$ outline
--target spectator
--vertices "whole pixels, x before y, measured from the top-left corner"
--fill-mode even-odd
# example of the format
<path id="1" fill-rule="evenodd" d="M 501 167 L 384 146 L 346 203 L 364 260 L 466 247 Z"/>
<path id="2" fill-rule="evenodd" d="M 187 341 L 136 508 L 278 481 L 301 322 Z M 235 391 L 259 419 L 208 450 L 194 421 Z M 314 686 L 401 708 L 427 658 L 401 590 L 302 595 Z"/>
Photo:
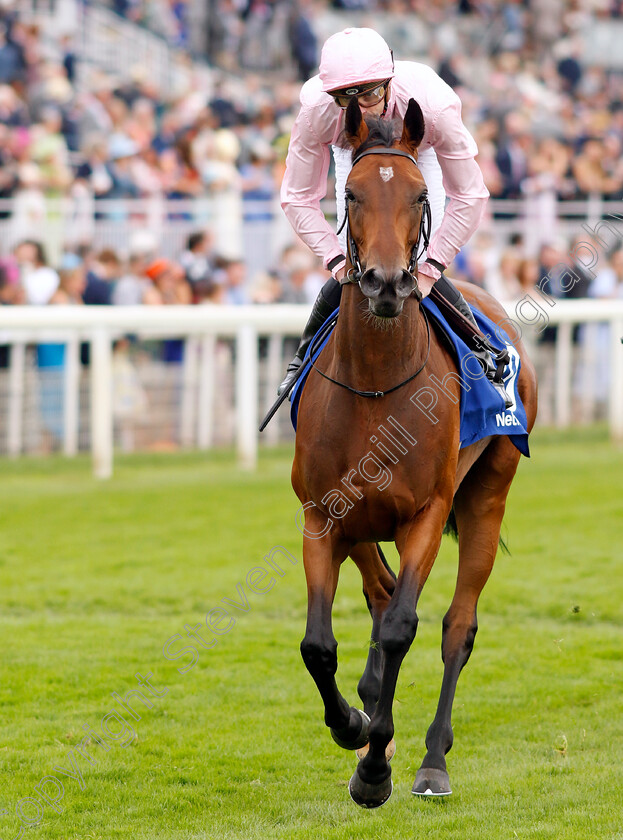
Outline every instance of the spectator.
<path id="1" fill-rule="evenodd" d="M 199 172 L 194 163 L 191 144 L 188 137 L 182 136 L 177 139 L 175 144 L 172 148 L 166 149 L 160 154 L 160 165 L 163 175 L 163 182 L 166 197 L 171 200 L 194 198 L 202 192 L 201 177 Z"/>
<path id="2" fill-rule="evenodd" d="M 2 84 L 0 87 L 0 123 L 6 126 L 12 127 L 25 126 L 29 124 L 30 120 L 29 110 L 22 98 L 17 93 L 14 88 L 7 84 Z"/>
<path id="3" fill-rule="evenodd" d="M 217 275 L 222 280 L 225 290 L 224 298 L 226 303 L 232 305 L 243 305 L 249 303 L 246 287 L 248 278 L 246 266 L 243 260 L 234 260 L 221 259 L 216 266 L 221 270 Z"/>
<path id="4" fill-rule="evenodd" d="M 272 304 L 284 302 L 283 297 L 283 289 L 278 271 L 272 270 L 256 277 L 251 293 L 251 299 L 253 304 Z"/>
<path id="5" fill-rule="evenodd" d="M 115 251 L 111 249 L 104 249 L 97 256 L 92 267 L 88 270 L 85 290 L 83 295 L 84 303 L 88 305 L 111 305 L 115 284 L 121 276 L 121 263 Z"/>
<path id="6" fill-rule="evenodd" d="M 0 306 L 23 304 L 24 300 L 23 291 L 19 285 L 11 283 L 9 278 L 10 274 L 8 268 L 5 264 L 0 264 Z M 10 345 L 0 343 L 0 370 L 10 367 Z"/>
<path id="7" fill-rule="evenodd" d="M 146 270 L 150 262 L 149 255 L 142 251 L 137 251 L 130 255 L 127 273 L 121 276 L 112 293 L 112 304 L 117 305 L 138 305 L 143 303 L 146 294 L 151 287 L 151 281 L 146 275 Z"/>
<path id="8" fill-rule="evenodd" d="M 585 142 L 581 152 L 575 159 L 572 166 L 573 172 L 580 195 L 587 196 L 594 193 L 604 196 L 612 195 L 620 192 L 623 187 L 623 165 L 619 161 L 609 172 L 605 165 L 605 149 L 603 139 L 596 137 L 591 137 Z"/>
<path id="9" fill-rule="evenodd" d="M 557 71 L 562 81 L 562 86 L 565 91 L 573 94 L 576 90 L 581 81 L 583 73 L 582 66 L 579 59 L 582 44 L 565 40 L 559 44 L 558 53 L 560 57 L 557 64 Z"/>
<path id="10" fill-rule="evenodd" d="M 25 81 L 26 75 L 26 63 L 23 50 L 18 43 L 11 39 L 10 34 L 4 23 L 0 22 L 0 83 L 4 83 L 11 84 Z"/>
<path id="11" fill-rule="evenodd" d="M 109 143 L 109 157 L 108 170 L 112 179 L 112 186 L 103 198 L 136 198 L 140 194 L 132 176 L 132 163 L 139 150 L 137 144 L 126 135 L 117 133 L 112 136 Z"/>
<path id="12" fill-rule="evenodd" d="M 10 224 L 10 241 L 16 242 L 26 239 L 37 237 L 45 228 L 47 220 L 47 207 L 45 197 L 41 188 L 43 179 L 40 168 L 34 162 L 25 162 L 20 165 L 17 171 L 18 178 L 17 185 L 13 198 L 13 212 Z"/>
<path id="13" fill-rule="evenodd" d="M 46 106 L 41 113 L 41 123 L 34 127 L 30 149 L 30 154 L 33 161 L 39 165 L 42 180 L 41 184 L 46 197 L 58 197 L 64 194 L 72 181 L 72 174 L 69 167 L 68 148 L 61 131 L 62 125 L 62 114 L 58 108 L 51 106 Z"/>
<path id="14" fill-rule="evenodd" d="M 16 265 L 12 264 L 10 260 L 4 259 L 0 261 L 0 306 L 9 305 L 21 305 L 25 303 L 25 296 L 23 288 L 19 283 L 19 277 Z"/>
<path id="15" fill-rule="evenodd" d="M 215 240 L 219 243 L 219 253 L 229 259 L 238 259 L 241 255 L 241 244 L 243 240 L 242 221 L 242 202 L 241 195 L 242 177 L 236 165 L 236 161 L 240 153 L 240 143 L 235 133 L 228 129 L 220 129 L 212 133 L 210 144 L 205 147 L 204 156 L 198 164 L 203 183 L 213 204 L 215 218 L 212 226 Z"/>
<path id="16" fill-rule="evenodd" d="M 48 304 L 58 287 L 60 282 L 59 276 L 55 270 L 48 266 L 44 246 L 38 240 L 24 240 L 15 247 L 14 254 L 19 266 L 21 283 L 24 290 L 26 303 L 34 305 L 43 305 Z"/>
<path id="17" fill-rule="evenodd" d="M 243 205 L 244 209 L 244 240 L 247 244 L 248 268 L 251 278 L 268 269 L 272 261 L 271 244 L 273 213 L 273 202 L 276 196 L 277 188 L 273 172 L 275 153 L 271 146 L 262 138 L 258 137 L 251 148 L 249 162 L 241 167 Z"/>
<path id="18" fill-rule="evenodd" d="M 195 289 L 197 303 L 203 305 L 207 304 L 212 305 L 221 305 L 225 303 L 225 296 L 226 290 L 224 285 L 213 281 L 209 279 L 203 279 L 198 282 Z"/>
<path id="19" fill-rule="evenodd" d="M 610 256 L 607 266 L 598 273 L 589 288 L 588 293 L 591 298 L 611 299 L 623 299 L 623 247 L 619 246 Z"/>
<path id="20" fill-rule="evenodd" d="M 280 259 L 281 293 L 280 302 L 287 303 L 304 303 L 309 305 L 315 301 L 320 290 L 328 278 L 328 272 L 324 271 L 318 260 L 309 250 L 298 245 L 293 245 L 284 249 Z"/>
<path id="21" fill-rule="evenodd" d="M 186 282 L 183 269 L 179 266 L 166 259 L 158 258 L 146 268 L 146 275 L 154 285 L 146 290 L 143 301 L 146 305 L 172 305 L 189 304 L 193 301 L 190 285 Z M 162 360 L 169 364 L 180 364 L 183 360 L 185 343 L 183 339 L 168 339 L 162 342 Z"/>
<path id="22" fill-rule="evenodd" d="M 40 410 L 43 429 L 42 447 L 46 452 L 54 451 L 60 447 L 64 434 L 63 394 L 65 385 L 64 376 L 66 349 L 65 344 L 51 343 L 42 343 L 37 346 L 37 363 L 39 387 Z M 85 284 L 85 273 L 83 261 L 75 254 L 67 253 L 62 256 L 60 267 L 60 284 L 48 300 L 49 304 L 68 305 L 82 304 L 82 294 Z"/>
<path id="23" fill-rule="evenodd" d="M 506 198 L 519 198 L 521 189 L 521 184 L 527 173 L 528 153 L 531 143 L 531 139 L 525 117 L 521 113 L 511 112 L 504 120 L 504 138 L 498 149 L 496 156 L 496 163 L 503 179 L 503 187 L 499 197 Z"/>
<path id="24" fill-rule="evenodd" d="M 182 267 L 164 258 L 158 258 L 145 269 L 145 275 L 153 282 L 153 287 L 147 289 L 142 302 L 153 305 L 186 305 L 192 303 L 192 294 L 190 284 L 186 281 L 184 271 Z"/>
<path id="25" fill-rule="evenodd" d="M 107 141 L 102 135 L 92 135 L 87 141 L 83 148 L 84 159 L 76 171 L 74 188 L 78 185 L 84 185 L 95 199 L 107 198 L 112 194 L 115 183 L 113 173 L 108 163 L 109 153 Z"/>
<path id="26" fill-rule="evenodd" d="M 145 97 L 141 97 L 134 100 L 131 106 L 131 113 L 129 118 L 126 123 L 125 128 L 127 134 L 137 145 L 141 153 L 150 147 L 156 135 L 155 105 L 151 100 Z"/>
<path id="27" fill-rule="evenodd" d="M 511 249 L 504 252 L 499 259 L 497 269 L 487 274 L 485 286 L 487 290 L 500 301 L 512 300 L 520 297 L 520 288 L 518 276 L 520 264 L 520 260 L 514 251 Z"/>
<path id="28" fill-rule="evenodd" d="M 539 279 L 539 265 L 538 260 L 531 258 L 525 258 L 520 261 L 518 268 L 517 277 L 519 288 L 519 294 L 522 296 L 533 292 Z"/>
<path id="29" fill-rule="evenodd" d="M 212 246 L 212 236 L 205 230 L 193 233 L 188 237 L 185 250 L 180 257 L 180 263 L 184 271 L 186 280 L 190 285 L 192 290 L 196 290 L 197 283 L 209 281 L 214 273 L 214 264 L 211 256 Z"/>
<path id="30" fill-rule="evenodd" d="M 59 271 L 60 282 L 59 286 L 50 299 L 50 304 L 74 305 L 81 305 L 84 303 L 83 296 L 86 286 L 86 272 L 84 262 L 77 254 L 71 253 L 65 253 L 62 258 Z"/>
<path id="31" fill-rule="evenodd" d="M 313 74 L 317 66 L 318 58 L 318 41 L 312 25 L 313 6 L 310 0 L 298 0 L 294 5 L 290 30 L 290 38 L 292 54 L 298 69 L 298 79 L 302 82 L 307 81 Z"/>
<path id="32" fill-rule="evenodd" d="M 74 41 L 74 34 L 63 34 L 60 39 L 60 50 L 62 54 L 62 64 L 64 68 L 67 80 L 73 85 L 76 83 L 76 67 L 78 59 L 77 53 Z"/>

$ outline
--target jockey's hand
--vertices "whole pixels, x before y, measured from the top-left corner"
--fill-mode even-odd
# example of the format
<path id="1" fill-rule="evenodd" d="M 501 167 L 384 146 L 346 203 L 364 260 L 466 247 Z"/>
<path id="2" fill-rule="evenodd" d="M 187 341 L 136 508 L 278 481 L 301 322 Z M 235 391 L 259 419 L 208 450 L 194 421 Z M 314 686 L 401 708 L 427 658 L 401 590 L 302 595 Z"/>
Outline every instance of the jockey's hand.
<path id="1" fill-rule="evenodd" d="M 327 269 L 331 272 L 334 279 L 339 283 L 345 275 L 346 271 L 346 256 L 339 254 L 330 260 L 327 265 Z"/>

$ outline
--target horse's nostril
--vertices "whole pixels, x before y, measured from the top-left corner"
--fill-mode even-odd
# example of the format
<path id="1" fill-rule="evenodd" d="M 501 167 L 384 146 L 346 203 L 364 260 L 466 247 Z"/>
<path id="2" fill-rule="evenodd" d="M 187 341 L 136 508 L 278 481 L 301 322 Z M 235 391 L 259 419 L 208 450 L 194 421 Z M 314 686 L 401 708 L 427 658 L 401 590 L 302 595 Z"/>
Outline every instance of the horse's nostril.
<path id="1" fill-rule="evenodd" d="M 406 298 L 413 292 L 416 287 L 415 279 L 413 275 L 406 270 L 402 270 L 395 284 L 395 288 L 397 295 L 401 298 Z"/>
<path id="2" fill-rule="evenodd" d="M 372 268 L 364 273 L 360 281 L 360 287 L 362 292 L 368 297 L 378 297 L 381 292 L 383 282 L 377 273 Z"/>

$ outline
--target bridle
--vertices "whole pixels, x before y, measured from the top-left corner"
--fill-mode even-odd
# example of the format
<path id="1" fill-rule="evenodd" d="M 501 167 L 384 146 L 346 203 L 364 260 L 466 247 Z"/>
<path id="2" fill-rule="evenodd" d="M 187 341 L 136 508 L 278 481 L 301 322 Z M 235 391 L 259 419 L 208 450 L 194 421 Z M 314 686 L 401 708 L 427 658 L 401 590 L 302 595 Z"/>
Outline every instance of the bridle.
<path id="1" fill-rule="evenodd" d="M 409 275 L 413 281 L 412 294 L 414 291 L 420 301 L 422 296 L 417 287 L 416 269 L 419 258 L 427 249 L 429 244 L 432 219 L 430 204 L 427 196 L 422 202 L 422 215 L 417 239 L 412 249 L 407 269 Z M 338 236 L 346 225 L 347 250 L 351 267 L 342 283 L 348 283 L 359 284 L 365 269 L 361 264 L 356 243 L 351 232 L 349 220 L 349 199 L 346 194 L 344 218 L 337 232 Z M 352 169 L 362 159 L 369 155 L 391 155 L 404 157 L 411 161 L 419 169 L 417 161 L 411 154 L 400 149 L 390 148 L 374 148 L 354 155 L 352 163 Z"/>
<path id="2" fill-rule="evenodd" d="M 368 391 L 358 390 L 327 375 L 314 365 L 314 356 L 318 347 L 327 339 L 337 320 L 337 315 L 331 318 L 315 338 L 309 349 L 309 357 L 311 365 L 322 377 L 358 396 L 369 398 L 379 398 L 396 391 L 417 377 L 426 365 L 430 354 L 431 338 L 430 324 L 424 308 L 420 307 L 420 311 L 425 321 L 427 332 L 427 352 L 423 362 L 416 372 L 398 384 L 386 390 Z M 413 291 L 420 302 L 422 296 L 417 286 L 416 268 L 419 257 L 427 250 L 430 239 L 431 219 L 430 203 L 426 197 L 422 203 L 422 215 L 417 239 L 412 249 L 407 270 L 413 281 Z M 346 224 L 348 254 L 351 267 L 343 283 L 359 284 L 365 269 L 361 265 L 356 244 L 352 235 L 349 222 L 349 200 L 346 196 L 344 219 L 336 234 L 341 232 Z M 394 155 L 406 157 L 417 167 L 417 160 L 410 154 L 400 149 L 386 148 L 373 148 L 354 156 L 352 166 L 368 155 Z"/>

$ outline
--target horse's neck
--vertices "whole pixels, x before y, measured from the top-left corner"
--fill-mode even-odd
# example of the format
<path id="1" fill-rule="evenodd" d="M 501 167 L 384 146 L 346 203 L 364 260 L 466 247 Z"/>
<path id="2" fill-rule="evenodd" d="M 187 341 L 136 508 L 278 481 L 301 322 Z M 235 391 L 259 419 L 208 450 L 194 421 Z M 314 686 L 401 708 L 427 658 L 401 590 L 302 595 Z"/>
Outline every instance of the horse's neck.
<path id="1" fill-rule="evenodd" d="M 406 300 L 403 313 L 383 330 L 369 314 L 367 301 L 356 286 L 345 286 L 342 292 L 340 311 L 335 333 L 334 369 L 353 387 L 363 390 L 383 390 L 394 385 L 401 375 L 408 376 L 425 358 L 427 346 L 424 321 L 419 314 L 419 306 L 415 299 Z"/>

